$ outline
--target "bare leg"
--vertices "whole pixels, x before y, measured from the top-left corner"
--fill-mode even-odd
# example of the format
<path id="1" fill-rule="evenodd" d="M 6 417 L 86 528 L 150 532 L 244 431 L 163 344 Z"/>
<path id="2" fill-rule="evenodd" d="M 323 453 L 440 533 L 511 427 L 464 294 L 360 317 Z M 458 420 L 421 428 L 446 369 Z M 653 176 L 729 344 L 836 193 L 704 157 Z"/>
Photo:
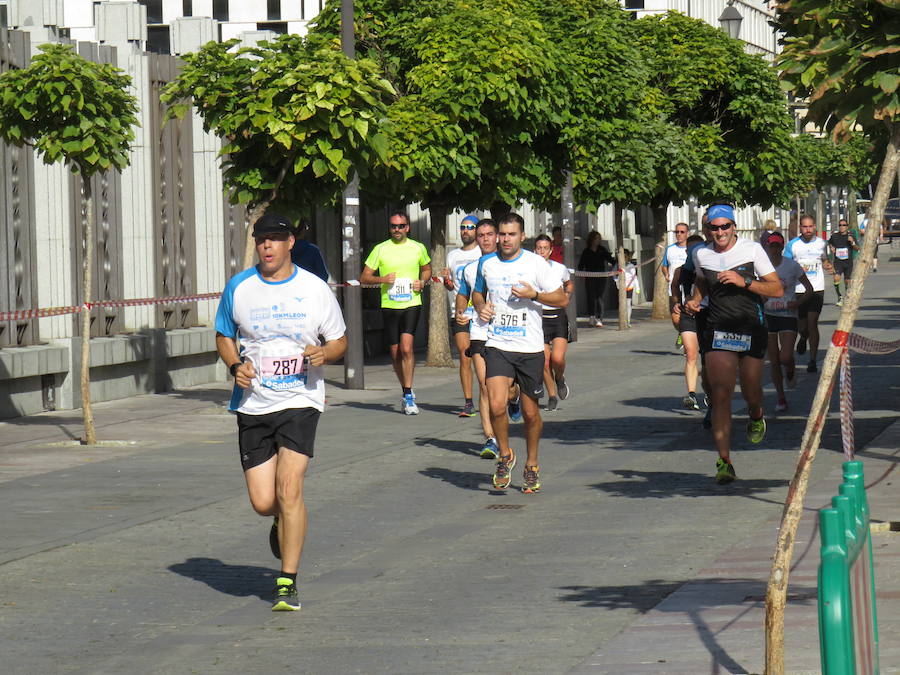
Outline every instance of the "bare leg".
<path id="1" fill-rule="evenodd" d="M 685 349 L 685 381 L 688 392 L 696 392 L 697 383 L 699 368 L 698 369 L 699 357 L 699 343 L 697 334 L 694 332 L 686 331 L 681 333 L 683 345 Z"/>
<path id="2" fill-rule="evenodd" d="M 491 420 L 489 395 L 485 379 L 486 377 L 486 368 L 484 358 L 479 354 L 472 356 L 479 385 L 479 408 L 481 421 L 484 434 L 486 439 L 494 437 L 494 433 Z"/>
<path id="3" fill-rule="evenodd" d="M 470 337 L 468 333 L 464 332 L 455 333 L 455 342 L 459 355 L 459 375 L 464 398 L 467 400 L 473 398 L 472 359 L 465 353 L 470 345 Z"/>
<path id="4" fill-rule="evenodd" d="M 521 397 L 521 401 L 526 437 L 527 452 L 526 467 L 533 467 L 538 466 L 538 458 L 539 442 L 542 430 L 543 424 L 537 400 L 526 395 Z"/>
<path id="5" fill-rule="evenodd" d="M 554 391 L 555 389 L 555 381 L 563 379 L 565 374 L 566 360 L 568 341 L 564 338 L 557 337 L 553 339 L 549 365 L 554 381 Z"/>
<path id="6" fill-rule="evenodd" d="M 749 356 L 743 356 L 739 361 L 740 382 L 742 395 L 746 402 L 751 419 L 758 419 L 763 416 L 763 393 L 762 386 L 763 360 Z"/>
<path id="7" fill-rule="evenodd" d="M 553 398 L 557 397 L 557 390 L 553 376 L 551 372 L 550 362 L 551 358 L 551 350 L 550 345 L 546 344 L 544 346 L 544 358 L 543 381 L 549 398 Z"/>
<path id="8" fill-rule="evenodd" d="M 408 333 L 401 333 L 400 338 L 399 351 L 399 355 L 401 367 L 401 377 L 400 381 L 402 387 L 413 387 L 413 378 L 415 363 L 414 352 L 413 350 L 414 336 Z"/>
<path id="9" fill-rule="evenodd" d="M 768 333 L 768 345 L 767 350 L 770 366 L 771 378 L 776 391 L 779 402 L 785 400 L 785 396 L 783 382 L 783 377 L 781 365 L 781 358 L 779 346 L 779 338 L 781 334 L 777 333 Z"/>
<path id="10" fill-rule="evenodd" d="M 706 354 L 706 365 L 704 370 L 708 372 L 708 377 L 711 388 L 712 412 L 712 428 L 714 439 L 719 456 L 726 462 L 730 462 L 730 439 L 732 422 L 731 401 L 736 383 L 739 357 L 734 352 L 712 351 Z"/>
<path id="11" fill-rule="evenodd" d="M 488 392 L 491 422 L 494 435 L 497 440 L 502 457 L 509 457 L 511 450 L 509 444 L 509 421 L 507 411 L 507 405 L 510 389 L 513 384 L 513 379 L 505 376 L 494 376 L 487 378 L 486 383 Z"/>
<path id="12" fill-rule="evenodd" d="M 819 329 L 818 327 L 819 313 L 809 312 L 807 316 L 807 323 L 809 346 L 809 355 L 810 361 L 817 361 L 817 356 L 819 345 Z"/>

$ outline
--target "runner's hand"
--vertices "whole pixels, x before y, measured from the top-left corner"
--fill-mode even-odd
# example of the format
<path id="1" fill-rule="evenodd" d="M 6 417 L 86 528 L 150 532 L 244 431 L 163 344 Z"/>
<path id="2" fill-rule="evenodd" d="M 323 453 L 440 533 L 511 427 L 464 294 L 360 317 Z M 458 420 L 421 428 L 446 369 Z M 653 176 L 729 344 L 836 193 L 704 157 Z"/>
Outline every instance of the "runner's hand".
<path id="1" fill-rule="evenodd" d="M 393 284 L 396 278 L 396 273 L 391 273 L 381 278 L 382 279 L 382 283 L 389 284 Z"/>
<path id="2" fill-rule="evenodd" d="M 745 286 L 745 280 L 743 276 L 734 270 L 726 270 L 718 273 L 717 276 L 717 280 L 721 283 L 741 286 Z"/>
<path id="3" fill-rule="evenodd" d="M 464 325 L 469 324 L 470 318 L 465 311 L 457 311 L 455 315 L 456 317 L 456 322 L 460 325 Z"/>
<path id="4" fill-rule="evenodd" d="M 325 362 L 325 351 L 323 347 L 311 345 L 305 348 L 303 355 L 309 359 L 309 364 L 313 366 L 322 366 Z"/>
<path id="5" fill-rule="evenodd" d="M 446 267 L 442 269 L 441 275 L 443 283 L 448 289 L 452 289 L 454 286 L 452 276 L 449 268 Z"/>
<path id="6" fill-rule="evenodd" d="M 492 303 L 485 303 L 482 307 L 478 312 L 479 317 L 485 322 L 489 322 L 493 318 L 494 314 L 494 307 Z"/>
<path id="7" fill-rule="evenodd" d="M 411 286 L 411 287 L 414 292 L 418 292 L 422 290 L 423 286 L 423 282 L 421 280 L 417 279 L 412 281 Z"/>
<path id="8" fill-rule="evenodd" d="M 696 315 L 700 310 L 700 302 L 696 300 L 692 299 L 684 303 L 684 307 L 687 312 L 692 315 Z"/>
<path id="9" fill-rule="evenodd" d="M 252 380 L 258 376 L 253 366 L 252 362 L 248 360 L 243 363 L 235 369 L 235 381 L 238 386 L 243 389 L 250 389 L 251 387 Z"/>
<path id="10" fill-rule="evenodd" d="M 534 300 L 535 296 L 535 290 L 531 285 L 521 279 L 518 285 L 511 287 L 511 292 L 514 297 L 522 299 Z"/>

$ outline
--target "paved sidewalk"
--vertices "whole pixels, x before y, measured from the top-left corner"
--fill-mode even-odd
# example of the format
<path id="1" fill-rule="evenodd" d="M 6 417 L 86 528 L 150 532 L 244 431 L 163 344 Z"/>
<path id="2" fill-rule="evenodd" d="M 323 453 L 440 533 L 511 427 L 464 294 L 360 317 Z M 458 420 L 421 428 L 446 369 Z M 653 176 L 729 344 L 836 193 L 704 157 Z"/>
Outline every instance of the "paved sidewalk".
<path id="1" fill-rule="evenodd" d="M 628 627 L 572 673 L 582 674 L 679 674 L 762 673 L 764 664 L 765 594 L 780 517 L 769 520 L 764 526 L 749 534 L 729 528 L 727 523 L 703 523 L 719 536 L 739 540 L 736 545 Z M 894 482 L 900 480 L 900 473 L 895 471 L 900 460 L 900 424 L 898 420 L 856 456 L 863 461 L 873 527 L 873 539 L 881 673 L 900 673 L 900 532 L 893 532 L 878 524 L 900 521 L 900 502 Z M 810 487 L 804 501 L 804 510 L 794 550 L 785 623 L 785 669 L 790 675 L 820 674 L 817 614 L 817 570 L 819 562 L 818 510 L 828 506 L 842 479 L 839 468 Z M 597 596 L 598 606 L 612 606 L 617 598 Z"/>

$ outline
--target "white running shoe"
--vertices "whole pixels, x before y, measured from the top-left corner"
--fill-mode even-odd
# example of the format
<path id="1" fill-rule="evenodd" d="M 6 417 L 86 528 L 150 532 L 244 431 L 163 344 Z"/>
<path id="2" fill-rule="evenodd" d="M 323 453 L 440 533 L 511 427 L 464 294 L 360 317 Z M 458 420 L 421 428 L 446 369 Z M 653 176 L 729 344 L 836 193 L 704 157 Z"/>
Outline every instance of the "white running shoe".
<path id="1" fill-rule="evenodd" d="M 420 412 L 416 404 L 414 392 L 403 396 L 402 405 L 402 409 L 405 415 L 416 415 Z"/>

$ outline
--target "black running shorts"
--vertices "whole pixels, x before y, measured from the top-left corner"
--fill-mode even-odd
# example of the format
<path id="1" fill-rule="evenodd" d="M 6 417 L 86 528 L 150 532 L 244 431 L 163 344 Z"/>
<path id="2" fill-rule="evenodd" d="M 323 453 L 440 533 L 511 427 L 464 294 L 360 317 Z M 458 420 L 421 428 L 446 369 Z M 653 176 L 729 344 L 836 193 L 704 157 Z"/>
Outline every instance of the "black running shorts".
<path id="1" fill-rule="evenodd" d="M 814 291 L 811 298 L 799 307 L 799 319 L 805 319 L 809 312 L 820 314 L 824 304 L 824 290 L 822 291 Z"/>
<path id="2" fill-rule="evenodd" d="M 688 314 L 682 310 L 679 315 L 679 319 L 678 332 L 681 333 L 688 332 L 697 333 L 697 321 L 696 316 Z"/>
<path id="3" fill-rule="evenodd" d="M 769 333 L 791 332 L 798 332 L 798 319 L 794 317 L 780 316 L 766 314 L 765 317 L 767 327 Z"/>
<path id="4" fill-rule="evenodd" d="M 561 310 L 550 315 L 544 314 L 542 321 L 544 339 L 544 343 L 550 345 L 553 339 L 558 338 L 569 340 L 569 332 L 568 319 L 567 314 Z"/>
<path id="5" fill-rule="evenodd" d="M 421 306 L 415 306 L 402 309 L 395 309 L 383 308 L 382 311 L 384 326 L 384 337 L 388 345 L 395 345 L 400 343 L 400 335 L 404 333 L 415 335 L 421 311 Z"/>
<path id="6" fill-rule="evenodd" d="M 486 341 L 484 340 L 470 340 L 470 346 L 466 350 L 466 355 L 470 357 L 477 355 L 484 357 L 484 353 Z"/>
<path id="7" fill-rule="evenodd" d="M 461 324 L 457 321 L 455 316 L 450 318 L 450 326 L 451 334 L 454 335 L 461 333 L 470 333 L 471 320 L 465 324 Z"/>
<path id="8" fill-rule="evenodd" d="M 701 352 L 706 353 L 714 351 L 722 351 L 734 353 L 740 357 L 749 356 L 754 358 L 763 359 L 767 351 L 768 343 L 768 330 L 764 324 L 749 330 L 742 330 L 738 331 L 707 326 L 700 337 Z M 716 332 L 745 336 L 749 336 L 749 349 L 739 351 L 713 345 L 717 338 Z"/>
<path id="9" fill-rule="evenodd" d="M 853 261 L 850 259 L 843 260 L 839 259 L 835 259 L 833 265 L 835 275 L 842 275 L 847 280 L 852 279 Z"/>
<path id="10" fill-rule="evenodd" d="M 494 347 L 486 347 L 484 356 L 486 367 L 486 379 L 497 376 L 513 378 L 519 385 L 522 393 L 537 401 L 544 394 L 543 381 L 544 352 L 531 353 L 511 352 L 501 350 Z"/>
<path id="11" fill-rule="evenodd" d="M 280 446 L 313 458 L 316 430 L 320 412 L 313 408 L 293 408 L 266 414 L 256 415 L 237 413 L 240 459 L 244 471 L 264 463 L 277 454 Z"/>

